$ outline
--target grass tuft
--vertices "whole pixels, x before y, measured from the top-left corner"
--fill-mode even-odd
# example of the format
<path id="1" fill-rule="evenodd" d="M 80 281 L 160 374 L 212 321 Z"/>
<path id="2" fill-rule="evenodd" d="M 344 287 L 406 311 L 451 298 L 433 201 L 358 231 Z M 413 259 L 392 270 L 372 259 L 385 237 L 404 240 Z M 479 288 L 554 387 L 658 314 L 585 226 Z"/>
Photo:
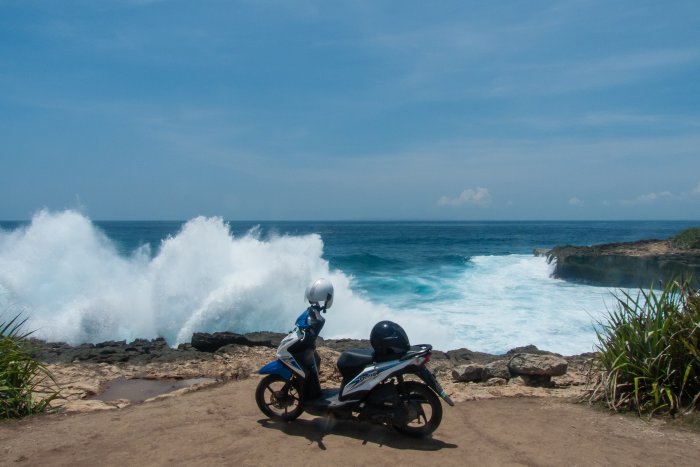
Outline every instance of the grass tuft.
<path id="1" fill-rule="evenodd" d="M 594 380 L 588 397 L 590 401 L 603 401 L 611 410 L 635 410 L 642 414 L 668 413 L 672 416 L 694 413 L 700 399 L 700 353 L 698 349 L 700 341 L 700 296 L 689 281 L 671 281 L 666 283 L 661 291 L 639 291 L 636 296 L 623 292 L 612 311 L 608 313 L 607 322 L 599 324 L 597 351 L 593 361 Z"/>
<path id="2" fill-rule="evenodd" d="M 0 418 L 18 418 L 29 415 L 47 412 L 51 410 L 51 402 L 58 397 L 60 393 L 51 374 L 48 369 L 34 358 L 28 345 L 26 339 L 31 333 L 21 330 L 26 321 L 19 314 L 8 321 L 0 321 Z"/>

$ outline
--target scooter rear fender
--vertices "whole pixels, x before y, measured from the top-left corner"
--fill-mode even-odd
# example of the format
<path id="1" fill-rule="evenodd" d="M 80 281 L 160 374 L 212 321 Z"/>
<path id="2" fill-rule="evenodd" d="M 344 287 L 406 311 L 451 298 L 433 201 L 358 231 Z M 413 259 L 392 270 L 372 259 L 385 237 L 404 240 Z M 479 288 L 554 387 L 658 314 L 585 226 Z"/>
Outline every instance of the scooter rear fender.
<path id="1" fill-rule="evenodd" d="M 439 396 L 450 406 L 454 406 L 454 403 L 451 399 L 446 393 L 430 370 L 423 366 L 422 366 L 414 373 L 421 378 L 426 384 L 429 387 Z"/>

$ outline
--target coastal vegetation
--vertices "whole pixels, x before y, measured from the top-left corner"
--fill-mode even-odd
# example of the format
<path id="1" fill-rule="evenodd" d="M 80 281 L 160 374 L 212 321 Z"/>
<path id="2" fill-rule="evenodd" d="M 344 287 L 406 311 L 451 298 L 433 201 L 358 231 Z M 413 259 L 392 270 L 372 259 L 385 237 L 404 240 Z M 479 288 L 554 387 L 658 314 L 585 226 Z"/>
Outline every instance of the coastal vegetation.
<path id="1" fill-rule="evenodd" d="M 597 351 L 593 360 L 593 374 L 597 374 L 588 397 L 590 401 L 601 401 L 614 411 L 631 410 L 651 416 L 657 413 L 666 413 L 672 416 L 693 414 L 700 399 L 700 296 L 690 280 L 680 281 L 668 281 L 661 291 L 640 289 L 637 294 L 622 292 L 612 310 L 608 311 L 607 322 L 599 322 Z"/>
<path id="2" fill-rule="evenodd" d="M 700 249 L 700 226 L 695 228 L 690 228 L 682 231 L 677 235 L 672 238 L 672 243 L 674 247 L 681 249 Z"/>
<path id="3" fill-rule="evenodd" d="M 29 415 L 45 412 L 51 410 L 51 402 L 59 396 L 59 391 L 56 387 L 53 377 L 46 367 L 33 357 L 26 338 L 32 333 L 23 331 L 22 328 L 26 321 L 19 314 L 8 321 L 0 321 L 0 418 L 18 418 Z"/>

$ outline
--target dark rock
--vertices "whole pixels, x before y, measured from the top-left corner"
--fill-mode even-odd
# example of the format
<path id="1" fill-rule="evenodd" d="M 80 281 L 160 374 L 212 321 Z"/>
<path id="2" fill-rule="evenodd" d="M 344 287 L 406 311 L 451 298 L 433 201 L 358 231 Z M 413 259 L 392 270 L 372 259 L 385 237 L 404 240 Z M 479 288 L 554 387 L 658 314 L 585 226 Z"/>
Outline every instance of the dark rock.
<path id="1" fill-rule="evenodd" d="M 533 251 L 533 255 L 537 257 L 548 257 L 551 250 L 552 249 L 544 248 L 535 248 Z"/>
<path id="2" fill-rule="evenodd" d="M 522 378 L 524 386 L 545 387 L 554 387 L 555 385 L 550 376 L 544 375 L 526 375 L 518 375 Z"/>
<path id="3" fill-rule="evenodd" d="M 530 345 L 523 346 L 514 348 L 508 351 L 506 354 L 507 357 L 511 357 L 517 354 L 523 353 L 539 355 L 553 355 L 560 356 L 559 354 L 543 350 L 538 349 L 535 345 L 530 344 Z"/>
<path id="4" fill-rule="evenodd" d="M 694 277 L 700 277 L 700 250 L 695 248 L 680 248 L 670 240 L 646 240 L 637 242 L 605 244 L 590 246 L 556 246 L 547 255 L 548 261 L 555 263 L 553 277 L 583 283 L 613 287 L 648 288 L 671 279 Z"/>
<path id="5" fill-rule="evenodd" d="M 484 380 L 485 369 L 483 365 L 479 364 L 469 364 L 465 365 L 461 365 L 457 367 L 452 370 L 452 376 L 455 381 L 464 382 L 480 382 Z"/>
<path id="6" fill-rule="evenodd" d="M 486 364 L 498 360 L 498 356 L 485 353 L 472 351 L 465 348 L 447 351 L 446 353 L 450 360 L 456 365 L 460 365 L 472 363 Z"/>
<path id="7" fill-rule="evenodd" d="M 266 332 L 254 332 L 243 335 L 231 332 L 200 333 L 194 333 L 191 340 L 191 346 L 197 350 L 204 352 L 215 352 L 220 348 L 227 345 L 234 344 L 250 346 L 278 347 L 281 341 L 287 335 L 285 334 L 264 331 Z"/>
<path id="8" fill-rule="evenodd" d="M 484 379 L 487 380 L 496 378 L 497 379 L 503 379 L 507 381 L 511 376 L 508 365 L 508 360 L 499 360 L 488 364 L 484 366 Z"/>
<path id="9" fill-rule="evenodd" d="M 126 341 L 106 341 L 99 343 L 95 344 L 96 349 L 97 348 L 114 347 L 121 347 L 126 345 Z"/>
<path id="10" fill-rule="evenodd" d="M 171 349 L 163 338 L 151 340 L 138 339 L 128 344 L 124 341 L 109 341 L 96 344 L 83 344 L 73 347 L 64 343 L 48 343 L 40 340 L 32 339 L 28 341 L 34 356 L 41 361 L 47 363 L 68 363 L 77 361 L 82 362 L 115 364 L 128 362 L 132 363 L 167 362 L 197 358 L 210 359 L 211 355 L 201 353 L 191 349 Z"/>
<path id="11" fill-rule="evenodd" d="M 265 331 L 263 332 L 258 332 L 246 333 L 244 336 L 247 342 L 243 345 L 253 346 L 278 347 L 282 340 L 286 335 L 286 334 L 270 332 Z"/>
<path id="12" fill-rule="evenodd" d="M 230 332 L 223 332 L 207 333 L 197 332 L 192 335 L 191 344 L 193 348 L 202 352 L 214 352 L 225 345 L 234 344 L 239 344 L 243 345 L 248 341 L 243 335 Z"/>
<path id="13" fill-rule="evenodd" d="M 351 349 L 370 349 L 372 348 L 369 340 L 364 339 L 360 340 L 356 339 L 325 339 L 318 344 L 332 349 L 341 352 Z"/>
<path id="14" fill-rule="evenodd" d="M 530 345 L 523 346 L 514 348 L 510 350 L 505 354 L 510 357 L 511 357 L 516 354 L 523 353 L 535 354 L 539 354 L 542 352 L 534 345 L 530 344 Z"/>

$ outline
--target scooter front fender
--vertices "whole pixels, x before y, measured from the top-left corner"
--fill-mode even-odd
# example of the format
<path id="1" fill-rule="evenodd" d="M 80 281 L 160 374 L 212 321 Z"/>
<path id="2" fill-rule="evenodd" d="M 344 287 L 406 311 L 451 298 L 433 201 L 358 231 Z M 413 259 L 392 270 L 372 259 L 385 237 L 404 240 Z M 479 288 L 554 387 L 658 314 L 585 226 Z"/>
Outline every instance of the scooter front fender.
<path id="1" fill-rule="evenodd" d="M 268 363 L 260 369 L 258 371 L 259 374 L 275 374 L 280 376 L 286 380 L 290 380 L 292 376 L 292 371 L 286 366 L 278 359 Z"/>

